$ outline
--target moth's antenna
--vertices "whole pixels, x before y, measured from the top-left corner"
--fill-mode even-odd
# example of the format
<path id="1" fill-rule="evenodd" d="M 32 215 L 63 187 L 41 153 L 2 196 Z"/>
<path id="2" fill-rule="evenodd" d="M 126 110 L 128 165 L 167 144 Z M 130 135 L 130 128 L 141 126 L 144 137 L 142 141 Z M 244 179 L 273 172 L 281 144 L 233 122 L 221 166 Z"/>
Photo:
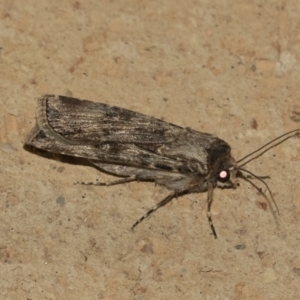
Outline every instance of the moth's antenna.
<path id="1" fill-rule="evenodd" d="M 255 175 L 255 174 L 245 169 L 241 168 L 239 168 L 239 170 L 249 174 L 255 179 L 256 179 L 262 182 L 266 187 L 278 214 L 279 214 L 279 210 L 274 198 L 270 189 L 266 182 L 260 177 Z M 250 179 L 246 177 L 245 177 L 241 172 L 240 177 L 252 184 L 264 197 L 267 201 L 269 205 L 273 215 L 276 220 L 275 210 L 274 212 L 274 210 L 270 203 L 269 199 L 262 190 L 257 187 Z"/>
<path id="2" fill-rule="evenodd" d="M 296 129 L 289 132 L 288 132 L 272 140 L 263 146 L 252 152 L 236 162 L 239 164 L 242 161 L 256 153 L 258 153 L 258 154 L 240 165 L 238 166 L 241 167 L 245 165 L 251 161 L 257 158 L 262 155 L 269 150 L 274 147 L 275 147 L 290 138 L 296 136 L 300 133 L 300 128 Z M 284 137 L 286 137 L 284 139 L 280 140 L 280 139 Z M 259 153 L 258 152 L 262 150 L 263 151 Z M 277 140 L 278 142 L 274 144 Z"/>

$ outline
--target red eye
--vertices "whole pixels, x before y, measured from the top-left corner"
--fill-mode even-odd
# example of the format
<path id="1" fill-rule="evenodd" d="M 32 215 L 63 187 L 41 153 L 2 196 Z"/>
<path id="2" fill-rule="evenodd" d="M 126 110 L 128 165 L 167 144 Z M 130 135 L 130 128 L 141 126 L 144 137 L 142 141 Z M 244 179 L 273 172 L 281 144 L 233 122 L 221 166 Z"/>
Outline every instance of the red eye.
<path id="1" fill-rule="evenodd" d="M 227 170 L 223 170 L 219 173 L 218 180 L 218 181 L 223 182 L 225 182 L 229 180 L 230 178 L 230 172 Z"/>

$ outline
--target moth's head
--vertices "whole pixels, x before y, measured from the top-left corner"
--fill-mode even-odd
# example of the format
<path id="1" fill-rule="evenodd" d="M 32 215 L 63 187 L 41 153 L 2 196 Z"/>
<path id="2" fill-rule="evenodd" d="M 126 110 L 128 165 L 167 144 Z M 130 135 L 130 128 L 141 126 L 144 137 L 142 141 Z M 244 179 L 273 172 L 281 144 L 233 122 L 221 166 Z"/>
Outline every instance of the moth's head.
<path id="1" fill-rule="evenodd" d="M 235 188 L 237 185 L 236 177 L 237 173 L 237 164 L 235 160 L 231 155 L 231 149 L 229 145 L 224 141 L 220 139 L 216 139 L 212 144 L 208 152 L 209 153 L 208 158 L 209 159 L 208 163 L 210 168 L 210 172 L 208 176 L 207 181 L 213 185 L 213 187 L 228 188 Z"/>
<path id="2" fill-rule="evenodd" d="M 217 187 L 222 188 L 235 188 L 238 186 L 237 175 L 238 171 L 236 161 L 230 156 L 227 160 L 223 162 L 218 170 L 218 173 L 216 174 L 217 178 Z"/>

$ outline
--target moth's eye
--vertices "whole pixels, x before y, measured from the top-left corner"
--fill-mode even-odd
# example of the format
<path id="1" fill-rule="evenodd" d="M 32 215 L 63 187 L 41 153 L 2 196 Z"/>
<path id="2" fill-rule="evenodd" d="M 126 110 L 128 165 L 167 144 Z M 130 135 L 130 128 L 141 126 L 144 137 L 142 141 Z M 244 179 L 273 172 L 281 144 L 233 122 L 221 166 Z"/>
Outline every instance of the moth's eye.
<path id="1" fill-rule="evenodd" d="M 223 182 L 225 182 L 229 180 L 230 178 L 230 172 L 227 170 L 223 170 L 219 173 L 218 180 L 218 181 Z"/>

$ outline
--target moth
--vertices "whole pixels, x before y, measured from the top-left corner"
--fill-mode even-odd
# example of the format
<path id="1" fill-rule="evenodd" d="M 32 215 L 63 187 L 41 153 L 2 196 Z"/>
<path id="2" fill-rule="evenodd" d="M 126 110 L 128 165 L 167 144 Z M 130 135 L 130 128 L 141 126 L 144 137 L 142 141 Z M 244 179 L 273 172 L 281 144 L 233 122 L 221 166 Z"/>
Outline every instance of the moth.
<path id="1" fill-rule="evenodd" d="M 155 118 L 122 108 L 105 104 L 63 96 L 45 95 L 38 99 L 36 123 L 26 140 L 25 146 L 30 146 L 54 153 L 75 157 L 79 157 L 89 161 L 93 166 L 100 170 L 123 178 L 105 185 L 119 184 L 134 181 L 151 181 L 168 189 L 172 192 L 133 224 L 132 229 L 136 227 L 139 223 L 159 208 L 170 202 L 173 198 L 192 193 L 207 192 L 207 216 L 213 235 L 217 238 L 211 215 L 211 207 L 213 200 L 213 191 L 216 187 L 223 188 L 237 188 L 239 177 L 251 183 L 263 196 L 268 202 L 273 215 L 279 212 L 271 192 L 265 180 L 242 167 L 278 144 L 294 136 L 299 135 L 300 129 L 293 130 L 275 139 L 241 159 L 237 161 L 231 156 L 231 149 L 228 143 L 213 135 L 178 126 Z M 252 181 L 257 180 L 266 185 L 269 197 Z M 270 202 L 269 196 L 274 204 L 274 209 Z"/>

